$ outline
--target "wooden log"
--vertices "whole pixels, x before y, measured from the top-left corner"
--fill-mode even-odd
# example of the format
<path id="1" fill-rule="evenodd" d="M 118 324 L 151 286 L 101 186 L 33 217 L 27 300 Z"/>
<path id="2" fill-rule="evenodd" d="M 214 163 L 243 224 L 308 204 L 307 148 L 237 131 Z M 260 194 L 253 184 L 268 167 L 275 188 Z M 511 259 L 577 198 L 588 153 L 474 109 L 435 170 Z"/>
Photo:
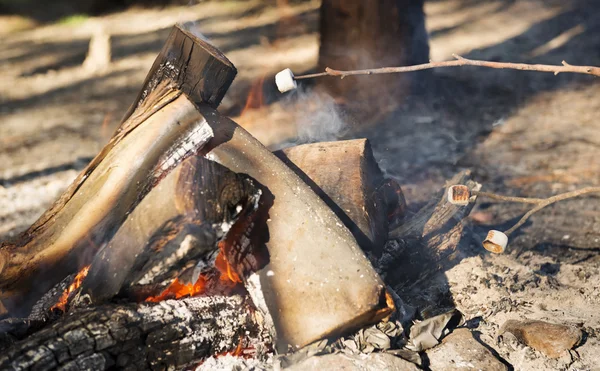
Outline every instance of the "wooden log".
<path id="1" fill-rule="evenodd" d="M 262 338 L 263 331 L 241 296 L 220 297 L 214 296 L 165 301 L 155 304 L 113 304 L 75 311 L 49 326 L 2 350 L 0 354 L 0 369 L 28 370 L 55 369 L 76 370 L 80 369 L 93 370 L 120 369 L 142 370 L 151 369 L 179 369 L 196 363 L 209 356 L 232 350 L 241 344 L 245 348 L 256 347 L 263 343 Z"/>
<path id="2" fill-rule="evenodd" d="M 194 104 L 206 100 L 213 107 L 217 105 L 236 74 L 235 68 L 220 52 L 206 42 L 177 26 L 173 30 L 162 51 L 153 66 L 136 101 L 111 140 L 69 187 L 55 204 L 15 241 L 0 245 L 0 300 L 10 315 L 26 315 L 35 301 L 62 278 L 88 264 L 97 249 L 110 240 L 126 217 L 153 187 L 178 164 L 202 147 L 212 134 L 196 111 Z M 181 93 L 183 88 L 192 100 Z"/>
<path id="3" fill-rule="evenodd" d="M 112 147 L 108 153 L 101 153 L 92 171 L 84 171 L 84 178 L 80 183 L 76 180 L 77 188 L 67 191 L 69 197 L 61 197 L 59 206 L 49 210 L 53 214 L 45 216 L 22 235 L 20 243 L 2 245 L 0 252 L 0 287 L 2 291 L 2 301 L 7 309 L 28 311 L 32 303 L 66 275 L 88 264 L 95 251 L 112 237 L 126 217 L 152 188 L 178 163 L 204 145 L 213 134 L 193 105 L 184 95 L 180 96 L 146 119 L 140 129 L 133 130 Z"/>
<path id="4" fill-rule="evenodd" d="M 147 286 L 157 282 L 171 281 L 188 265 L 217 250 L 217 242 L 224 238 L 238 219 L 257 212 L 260 191 L 257 185 L 245 176 L 231 172 L 224 167 L 200 156 L 192 156 L 173 171 L 157 186 L 148 195 L 130 215 L 110 242 L 96 254 L 78 296 L 88 304 L 96 305 L 109 300 L 123 290 L 132 292 L 143 276 Z M 254 259 L 255 251 L 249 250 L 243 252 L 243 259 Z M 182 241 L 189 236 L 193 244 L 186 249 L 181 247 Z M 254 261 L 251 268 L 258 269 Z"/>
<path id="5" fill-rule="evenodd" d="M 170 84 L 171 88 L 185 92 L 194 103 L 204 102 L 212 107 L 217 108 L 234 79 L 237 73 L 236 69 L 223 53 L 205 40 L 194 34 L 182 24 L 174 26 L 163 47 L 153 64 L 136 99 L 124 117 L 123 121 L 130 117 L 133 112 L 144 106 L 151 106 L 153 99 L 148 99 L 158 87 L 166 81 Z"/>
<path id="6" fill-rule="evenodd" d="M 123 290 L 140 293 L 140 289 L 131 287 L 150 270 L 159 277 L 158 272 L 181 273 L 184 259 L 189 264 L 194 262 L 194 254 L 187 253 L 178 257 L 175 262 L 165 254 L 169 251 L 176 250 L 184 238 L 203 238 L 204 234 L 195 226 L 199 223 L 217 224 L 231 221 L 232 217 L 225 214 L 250 195 L 255 186 L 241 174 L 236 174 L 217 164 L 195 155 L 182 163 L 149 193 L 123 224 L 109 244 L 97 253 L 75 301 L 84 300 L 86 304 L 98 304 L 109 300 Z M 361 243 L 362 248 L 372 250 L 375 245 L 380 250 L 387 236 L 388 215 L 398 216 L 389 211 L 402 208 L 404 203 L 398 201 L 397 193 L 392 194 L 397 197 L 392 201 L 385 194 L 387 184 L 373 156 L 366 139 L 349 141 L 320 143 L 292 147 L 276 153 L 297 174 L 330 206 Z M 251 264 L 257 271 L 261 254 L 258 246 L 252 246 L 248 258 L 258 255 L 257 261 Z M 169 261 L 169 267 L 157 268 Z M 167 282 L 166 276 L 157 281 Z"/>
<path id="7" fill-rule="evenodd" d="M 290 147 L 274 153 L 320 196 L 344 223 L 354 236 L 364 250 L 373 252 L 378 255 L 387 239 L 389 222 L 396 224 L 396 219 L 402 217 L 404 206 L 404 200 L 400 186 L 396 188 L 397 192 L 388 192 L 392 181 L 385 179 L 374 157 L 368 139 L 357 139 L 355 140 L 308 144 Z"/>
<path id="8" fill-rule="evenodd" d="M 461 257 L 458 248 L 463 233 L 464 223 L 463 219 L 467 217 L 475 204 L 475 196 L 467 206 L 459 206 L 451 204 L 447 199 L 447 187 L 456 184 L 463 184 L 468 186 L 470 190 L 479 190 L 482 186 L 471 179 L 471 171 L 465 171 L 456 175 L 434 196 L 430 202 L 402 225 L 390 231 L 389 237 L 396 240 L 398 244 L 390 244 L 395 250 L 386 249 L 379 263 L 379 270 L 386 274 L 386 281 L 397 287 L 411 287 L 438 272 L 456 263 Z"/>
<path id="9" fill-rule="evenodd" d="M 267 223 L 269 238 L 267 244 L 271 262 L 254 276 L 260 285 L 264 301 L 256 305 L 260 308 L 267 307 L 272 317 L 277 332 L 278 346 L 286 350 L 288 345 L 301 347 L 324 337 L 338 335 L 377 321 L 391 313 L 394 306 L 387 301 L 385 286 L 349 231 L 331 209 L 289 168 L 247 132 L 232 121 L 220 115 L 207 105 L 198 106 L 215 132 L 215 137 L 206 148 L 208 158 L 218 162 L 235 171 L 247 174 L 269 189 L 275 198 Z M 256 295 L 252 299 L 259 301 Z"/>

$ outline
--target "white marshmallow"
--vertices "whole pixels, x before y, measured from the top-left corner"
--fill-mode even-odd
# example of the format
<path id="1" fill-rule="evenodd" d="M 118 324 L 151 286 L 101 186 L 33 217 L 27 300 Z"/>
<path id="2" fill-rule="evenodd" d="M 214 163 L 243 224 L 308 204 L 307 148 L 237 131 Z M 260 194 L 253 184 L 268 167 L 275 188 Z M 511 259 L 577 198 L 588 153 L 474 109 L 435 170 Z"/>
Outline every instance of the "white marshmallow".
<path id="1" fill-rule="evenodd" d="M 507 246 L 508 240 L 508 236 L 504 233 L 500 231 L 494 230 L 490 230 L 486 238 L 483 242 L 484 248 L 489 251 L 495 253 L 503 253 Z"/>
<path id="2" fill-rule="evenodd" d="M 279 91 L 282 93 L 284 93 L 288 91 L 293 90 L 297 88 L 297 83 L 291 70 L 288 68 L 277 73 L 275 77 L 275 81 Z"/>
<path id="3" fill-rule="evenodd" d="M 461 206 L 465 206 L 469 204 L 469 200 L 471 196 L 469 188 L 465 185 L 453 185 L 448 188 L 447 195 L 447 199 L 450 204 Z"/>

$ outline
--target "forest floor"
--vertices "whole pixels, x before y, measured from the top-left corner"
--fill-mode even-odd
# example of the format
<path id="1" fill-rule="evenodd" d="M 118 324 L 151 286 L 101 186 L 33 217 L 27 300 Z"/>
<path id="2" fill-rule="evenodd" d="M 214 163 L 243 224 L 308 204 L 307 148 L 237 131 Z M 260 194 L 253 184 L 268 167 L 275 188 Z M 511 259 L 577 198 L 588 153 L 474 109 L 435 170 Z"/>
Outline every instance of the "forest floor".
<path id="1" fill-rule="evenodd" d="M 312 139 L 368 137 L 382 169 L 401 183 L 411 211 L 415 211 L 456 172 L 469 168 L 483 189 L 511 195 L 543 197 L 587 186 L 600 186 L 600 100 L 600 84 L 592 76 L 462 68 L 434 71 L 427 94 L 403 98 L 403 105 L 375 125 L 364 126 L 349 121 L 340 126 L 338 116 L 326 106 L 309 118 L 289 101 L 303 99 L 302 93 L 277 102 L 271 85 L 258 88 L 264 106 L 243 110 L 249 93 L 259 80 L 287 67 L 299 72 L 315 68 L 318 50 L 318 0 L 276 7 L 257 1 L 235 2 L 205 2 L 192 6 L 155 9 L 132 9 L 114 14 L 34 27 L 17 22 L 19 31 L 0 28 L 0 241 L 26 229 L 58 196 L 107 141 L 137 93 L 148 70 L 174 23 L 193 21 L 196 27 L 229 57 L 240 72 L 220 110 L 233 116 L 273 149 L 291 141 L 306 120 L 334 122 L 325 130 L 306 134 Z M 465 228 L 461 250 L 463 259 L 442 275 L 413 289 L 411 294 L 431 298 L 448 296 L 467 319 L 479 318 L 480 339 L 517 370 L 595 369 L 600 361 L 600 197 L 592 196 L 559 203 L 538 213 L 512 237 L 505 255 L 490 255 L 480 245 L 488 229 L 502 229 L 513 223 L 527 210 L 522 205 L 481 203 L 475 208 Z M 432 61 L 451 59 L 452 52 L 470 58 L 500 61 L 557 64 L 600 65 L 600 3 L 586 1 L 499 0 L 495 1 L 441 0 L 427 2 L 426 10 Z M 498 338 L 498 329 L 507 319 L 537 319 L 580 326 L 586 335 L 577 350 L 559 359 L 550 359 L 527 347 L 512 349 Z M 108 68 L 94 73 L 82 67 L 90 38 L 100 24 L 112 35 L 112 61 Z"/>

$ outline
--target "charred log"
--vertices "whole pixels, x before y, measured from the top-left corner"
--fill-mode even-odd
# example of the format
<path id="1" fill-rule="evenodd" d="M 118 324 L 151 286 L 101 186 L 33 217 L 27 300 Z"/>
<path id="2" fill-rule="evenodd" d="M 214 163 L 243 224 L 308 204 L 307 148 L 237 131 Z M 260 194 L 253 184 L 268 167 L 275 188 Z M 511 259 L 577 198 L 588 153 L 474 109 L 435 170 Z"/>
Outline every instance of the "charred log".
<path id="1" fill-rule="evenodd" d="M 97 250 L 112 238 L 127 216 L 156 184 L 181 162 L 201 148 L 212 135 L 193 104 L 205 100 L 215 108 L 235 76 L 235 68 L 218 50 L 178 26 L 173 30 L 162 52 L 157 59 L 136 102 L 111 140 L 78 177 L 61 197 L 37 222 L 14 241 L 0 245 L 0 300 L 11 315 L 26 315 L 35 301 L 65 276 L 87 265 Z M 180 89 L 184 90 L 192 99 L 187 98 Z"/>
<path id="2" fill-rule="evenodd" d="M 446 187 L 439 191 L 431 201 L 402 225 L 390 231 L 390 238 L 395 239 L 396 243 L 387 245 L 395 249 L 387 249 L 380 260 L 379 271 L 386 273 L 386 281 L 394 286 L 409 287 L 456 263 L 461 257 L 459 248 L 464 226 L 464 219 L 468 216 L 474 205 L 474 201 L 465 206 L 456 206 L 447 201 L 446 192 Z M 470 171 L 465 171 L 454 176 L 447 184 L 463 184 L 468 186 L 470 190 L 479 190 L 480 185 L 471 179 Z"/>
<path id="3" fill-rule="evenodd" d="M 75 311 L 49 326 L 2 350 L 0 357 L 0 369 L 45 370 L 58 368 L 67 369 L 105 370 L 110 368 L 151 369 L 180 368 L 202 360 L 206 357 L 234 349 L 241 343 L 244 348 L 255 348 L 263 343 L 262 331 L 241 296 L 215 297 L 190 298 L 176 301 L 171 300 L 155 304 L 107 305 Z"/>
<path id="4" fill-rule="evenodd" d="M 222 166 L 196 155 L 184 162 L 157 186 L 149 194 L 123 224 L 113 239 L 95 256 L 88 275 L 81 288 L 80 297 L 85 296 L 88 304 L 104 303 L 123 290 L 136 297 L 153 295 L 182 272 L 202 261 L 209 262 L 209 255 L 217 252 L 217 242 L 229 235 L 231 239 L 241 239 L 233 227 L 236 223 L 243 224 L 261 209 L 269 209 L 261 194 L 265 194 L 253 181 L 242 175 L 233 173 Z M 261 251 L 253 250 L 237 251 L 244 262 L 260 255 Z M 258 270 L 260 264 L 256 261 L 245 269 Z M 258 242 L 250 246 L 257 249 L 261 246 Z"/>
<path id="5" fill-rule="evenodd" d="M 185 92 L 194 103 L 204 102 L 216 109 L 236 76 L 237 71 L 233 64 L 216 48 L 201 37 L 192 33 L 185 25 L 176 25 L 172 30 L 161 51 L 154 62 L 135 101 L 124 117 L 123 121 L 130 117 L 134 111 L 143 106 L 149 107 L 153 102 L 150 98 L 160 85 L 166 82 L 173 88 Z"/>

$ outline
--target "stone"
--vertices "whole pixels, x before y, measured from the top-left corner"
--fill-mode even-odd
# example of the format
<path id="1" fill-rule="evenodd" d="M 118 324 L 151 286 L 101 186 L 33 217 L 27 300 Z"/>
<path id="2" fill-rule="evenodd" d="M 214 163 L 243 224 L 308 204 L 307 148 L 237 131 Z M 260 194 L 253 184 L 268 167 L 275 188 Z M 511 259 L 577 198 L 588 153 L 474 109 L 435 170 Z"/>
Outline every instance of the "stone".
<path id="1" fill-rule="evenodd" d="M 508 370 L 507 366 L 494 356 L 492 352 L 474 338 L 470 330 L 465 328 L 461 328 L 455 330 L 449 335 L 442 340 L 441 344 L 427 351 L 426 354 L 429 360 L 429 368 L 433 371 L 458 370 L 475 370 L 498 371 L 504 371 Z"/>
<path id="2" fill-rule="evenodd" d="M 501 327 L 500 334 L 507 332 L 515 336 L 518 341 L 541 352 L 551 358 L 558 358 L 579 343 L 582 339 L 582 331 L 574 326 L 555 324 L 537 320 L 528 320 L 524 321 L 512 320 L 508 320 Z"/>
<path id="3" fill-rule="evenodd" d="M 310 357 L 299 363 L 285 369 L 287 371 L 322 370 L 359 371 L 416 371 L 421 369 L 416 365 L 399 357 L 386 353 L 374 353 L 368 354 L 349 355 L 342 353 L 337 353 Z"/>

